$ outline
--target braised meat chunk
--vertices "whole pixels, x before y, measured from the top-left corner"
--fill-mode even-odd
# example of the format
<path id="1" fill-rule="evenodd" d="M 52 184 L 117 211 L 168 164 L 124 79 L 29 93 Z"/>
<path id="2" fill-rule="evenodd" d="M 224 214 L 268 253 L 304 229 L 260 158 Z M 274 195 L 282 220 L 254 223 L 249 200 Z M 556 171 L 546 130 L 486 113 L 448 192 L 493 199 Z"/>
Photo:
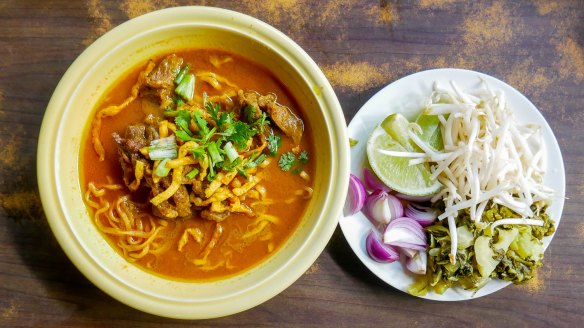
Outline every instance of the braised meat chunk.
<path id="1" fill-rule="evenodd" d="M 125 184 L 129 189 L 134 191 L 138 189 L 140 185 L 140 181 L 146 168 L 150 165 L 148 160 L 141 154 L 140 149 L 149 145 L 152 140 L 158 139 L 159 135 L 154 123 L 153 118 L 150 118 L 150 124 L 139 124 L 131 125 L 127 127 L 123 138 L 117 133 L 113 133 L 112 137 L 117 145 L 118 149 L 119 161 L 123 171 L 123 180 Z"/>
<path id="2" fill-rule="evenodd" d="M 180 70 L 180 68 L 183 62 L 183 58 L 177 57 L 174 53 L 172 55 L 165 57 L 154 69 L 146 78 L 146 85 L 150 87 L 155 89 L 162 88 L 168 88 L 173 86 L 174 81 Z"/>
<path id="3" fill-rule="evenodd" d="M 293 140 L 294 144 L 298 145 L 302 137 L 304 126 L 303 121 L 297 116 L 287 107 L 281 105 L 276 102 L 276 97 L 274 94 L 270 94 L 263 96 L 254 91 L 243 92 L 245 91 L 239 89 L 238 93 L 239 103 L 242 108 L 248 108 L 247 114 L 252 116 L 251 119 L 257 119 L 261 114 L 260 110 L 267 113 L 272 120 L 283 133 Z"/>

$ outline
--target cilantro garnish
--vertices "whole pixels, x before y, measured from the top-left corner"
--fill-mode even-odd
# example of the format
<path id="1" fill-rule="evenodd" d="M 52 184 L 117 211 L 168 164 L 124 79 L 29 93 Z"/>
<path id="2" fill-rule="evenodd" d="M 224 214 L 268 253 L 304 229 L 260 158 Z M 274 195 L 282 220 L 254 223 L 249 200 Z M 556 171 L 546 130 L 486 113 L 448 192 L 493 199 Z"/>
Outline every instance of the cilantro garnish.
<path id="1" fill-rule="evenodd" d="M 185 110 L 181 110 L 179 111 L 178 111 L 176 116 L 175 119 L 175 124 L 183 131 L 190 136 L 192 136 L 192 132 L 190 131 L 189 126 L 191 120 L 191 116 L 189 112 Z"/>
<path id="2" fill-rule="evenodd" d="M 278 163 L 279 166 L 282 171 L 289 171 L 296 163 L 295 155 L 291 152 L 288 152 L 281 155 L 279 160 Z"/>
<path id="3" fill-rule="evenodd" d="M 262 113 L 256 120 L 251 123 L 235 120 L 232 113 L 226 111 L 222 111 L 219 103 L 207 102 L 204 93 L 204 112 L 199 109 L 189 110 L 177 110 L 172 112 L 176 126 L 175 134 L 177 138 L 183 141 L 195 141 L 199 146 L 192 151 L 193 155 L 200 160 L 209 160 L 207 179 L 212 182 L 219 169 L 231 171 L 237 169 L 240 174 L 246 177 L 245 168 L 255 167 L 265 160 L 268 155 L 262 154 L 243 164 L 244 160 L 238 157 L 238 152 L 247 149 L 250 140 L 269 124 L 266 113 Z M 278 149 L 281 145 L 280 136 L 275 136 L 272 131 L 268 148 L 272 156 L 276 156 Z M 214 121 L 215 125 L 209 123 L 204 115 L 208 115 L 208 119 Z"/>
<path id="4" fill-rule="evenodd" d="M 303 164 L 307 164 L 308 162 L 308 152 L 305 150 L 303 150 L 298 156 L 298 160 Z"/>
<path id="5" fill-rule="evenodd" d="M 274 157 L 277 155 L 277 151 L 281 145 L 282 144 L 280 135 L 275 135 L 272 130 L 266 138 L 268 145 L 267 145 L 270 155 Z"/>
<path id="6" fill-rule="evenodd" d="M 206 153 L 204 145 L 199 147 L 195 148 L 192 152 L 195 158 L 196 158 L 202 161 L 203 160 L 204 160 Z"/>
<path id="7" fill-rule="evenodd" d="M 185 131 L 183 130 L 176 130 L 175 133 L 176 137 L 184 141 L 196 141 L 198 140 L 194 138 Z"/>
<path id="8" fill-rule="evenodd" d="M 304 165 L 308 163 L 308 152 L 305 150 L 299 154 L 297 158 L 294 153 L 290 152 L 285 153 L 281 155 L 278 164 L 282 171 L 291 171 L 291 173 L 296 174 L 300 173 L 302 170 Z"/>
<path id="9" fill-rule="evenodd" d="M 266 126 L 270 124 L 269 120 L 268 122 L 268 117 L 266 113 L 264 112 L 262 112 L 260 116 L 253 122 L 253 126 L 261 133 L 263 133 Z"/>
<path id="10" fill-rule="evenodd" d="M 236 121 L 232 123 L 234 131 L 227 139 L 235 143 L 238 149 L 242 150 L 246 148 L 249 140 L 256 134 L 257 134 L 257 130 L 253 129 L 250 125 L 245 123 L 241 121 Z"/>
<path id="11" fill-rule="evenodd" d="M 196 110 L 192 112 L 196 123 L 199 129 L 199 135 L 204 138 L 208 140 L 208 138 L 206 138 L 209 134 L 209 129 L 207 125 L 207 121 L 203 118 L 202 117 L 200 112 Z"/>
<path id="12" fill-rule="evenodd" d="M 221 108 L 219 103 L 206 102 L 206 98 L 205 101 L 204 107 L 205 109 L 216 122 L 220 114 L 220 110 Z"/>
<path id="13" fill-rule="evenodd" d="M 256 121 L 259 116 L 258 112 L 260 111 L 253 105 L 247 105 L 243 110 L 243 115 L 246 120 L 251 123 L 252 122 Z"/>

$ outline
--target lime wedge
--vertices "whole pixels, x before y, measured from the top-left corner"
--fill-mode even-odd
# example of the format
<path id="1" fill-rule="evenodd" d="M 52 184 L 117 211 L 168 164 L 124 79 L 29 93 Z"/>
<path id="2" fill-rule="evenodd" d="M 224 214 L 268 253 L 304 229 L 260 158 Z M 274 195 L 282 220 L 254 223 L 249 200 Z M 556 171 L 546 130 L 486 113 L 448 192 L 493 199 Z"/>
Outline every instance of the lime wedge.
<path id="1" fill-rule="evenodd" d="M 388 119 L 393 116 L 391 115 L 378 126 L 375 128 L 368 141 L 367 146 L 367 156 L 372 169 L 383 183 L 398 192 L 414 196 L 423 196 L 435 194 L 440 190 L 441 186 L 439 182 L 430 179 L 431 173 L 428 164 L 409 165 L 409 158 L 399 157 L 388 155 L 382 152 L 382 150 L 404 152 L 419 152 L 414 150 L 406 132 L 408 121 L 397 118 Z M 401 142 L 399 142 L 392 136 L 396 136 Z M 407 149 L 404 145 L 411 147 L 411 149 Z M 399 114 L 392 114 L 399 116 Z"/>
<path id="2" fill-rule="evenodd" d="M 385 118 L 380 124 L 380 125 L 386 133 L 408 151 L 413 152 L 418 152 L 421 150 L 412 142 L 408 136 L 408 127 L 410 123 L 403 115 L 398 113 L 394 113 Z"/>
<path id="3" fill-rule="evenodd" d="M 439 151 L 443 150 L 444 148 L 442 136 L 440 128 L 440 122 L 438 116 L 434 115 L 426 115 L 422 113 L 422 114 L 417 117 L 416 122 L 422 129 L 422 133 L 419 138 L 424 141 L 434 149 L 434 150 Z"/>

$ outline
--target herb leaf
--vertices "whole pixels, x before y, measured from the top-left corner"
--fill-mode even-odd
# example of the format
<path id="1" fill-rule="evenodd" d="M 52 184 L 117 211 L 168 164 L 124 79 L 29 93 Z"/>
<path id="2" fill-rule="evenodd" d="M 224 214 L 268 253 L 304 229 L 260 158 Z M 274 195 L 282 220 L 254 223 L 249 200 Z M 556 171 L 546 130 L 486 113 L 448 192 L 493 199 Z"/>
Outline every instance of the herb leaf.
<path id="1" fill-rule="evenodd" d="M 281 155 L 279 160 L 278 163 L 279 166 L 282 171 L 288 171 L 296 164 L 296 160 L 295 156 L 292 152 L 288 152 Z"/>
<path id="2" fill-rule="evenodd" d="M 298 160 L 299 160 L 302 165 L 303 163 L 303 165 L 308 163 L 308 152 L 305 150 L 303 150 L 298 156 Z"/>
<path id="3" fill-rule="evenodd" d="M 176 137 L 181 140 L 186 141 L 197 141 L 196 139 L 183 130 L 176 130 L 175 133 Z"/>
<path id="4" fill-rule="evenodd" d="M 199 135 L 204 138 L 202 139 L 208 140 L 210 137 L 210 131 L 207 125 L 207 121 L 206 120 L 202 118 L 201 114 L 199 111 L 195 110 L 194 112 L 193 110 L 193 115 L 197 124 L 199 128 Z"/>
<path id="5" fill-rule="evenodd" d="M 270 124 L 267 114 L 265 112 L 261 112 L 261 115 L 253 122 L 253 126 L 261 133 L 263 133 L 266 126 Z"/>
<path id="6" fill-rule="evenodd" d="M 251 105 L 247 105 L 243 110 L 243 115 L 247 122 L 253 122 L 257 120 L 259 116 L 259 111 L 255 106 Z"/>
<path id="7" fill-rule="evenodd" d="M 206 102 L 204 106 L 205 110 L 209 113 L 212 119 L 216 122 L 218 122 L 220 115 L 220 110 L 221 108 L 219 103 L 216 103 Z"/>
<path id="8" fill-rule="evenodd" d="M 200 146 L 192 150 L 193 156 L 198 159 L 202 161 L 203 160 L 204 160 L 206 153 L 205 148 L 204 146 Z"/>
<path id="9" fill-rule="evenodd" d="M 282 144 L 281 138 L 279 135 L 275 135 L 272 130 L 266 139 L 268 143 L 268 149 L 271 156 L 275 157 L 279 148 Z"/>
<path id="10" fill-rule="evenodd" d="M 179 111 L 178 111 L 176 116 L 175 119 L 175 123 L 179 128 L 190 136 L 192 136 L 192 134 L 189 128 L 189 125 L 191 120 L 191 116 L 189 112 L 185 110 L 181 110 Z"/>
<path id="11" fill-rule="evenodd" d="M 234 132 L 227 138 L 232 141 L 233 141 L 239 150 L 245 149 L 249 140 L 258 132 L 247 124 L 241 121 L 235 121 L 232 125 Z"/>

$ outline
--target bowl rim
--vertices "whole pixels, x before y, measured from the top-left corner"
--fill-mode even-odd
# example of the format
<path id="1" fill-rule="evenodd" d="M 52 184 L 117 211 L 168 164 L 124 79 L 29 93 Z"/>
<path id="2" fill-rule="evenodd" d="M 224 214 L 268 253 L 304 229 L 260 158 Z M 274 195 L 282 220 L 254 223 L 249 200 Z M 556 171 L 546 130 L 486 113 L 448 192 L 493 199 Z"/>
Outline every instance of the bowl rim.
<path id="1" fill-rule="evenodd" d="M 314 262 L 322 252 L 336 229 L 348 187 L 349 169 L 349 146 L 346 122 L 339 102 L 330 84 L 318 66 L 303 49 L 287 36 L 270 25 L 248 15 L 225 9 L 200 6 L 165 8 L 127 21 L 114 28 L 99 38 L 77 57 L 60 80 L 48 104 L 40 130 L 37 149 L 37 177 L 40 196 L 49 225 L 61 247 L 72 262 L 94 285 L 121 302 L 142 311 L 160 316 L 183 319 L 201 319 L 225 316 L 246 310 L 262 303 L 275 296 L 296 281 Z M 329 144 L 338 151 L 332 153 L 336 192 L 327 194 L 319 221 L 309 233 L 301 249 L 312 249 L 307 253 L 293 257 L 280 269 L 255 287 L 228 298 L 219 299 L 208 304 L 186 302 L 168 307 L 168 299 L 151 297 L 142 291 L 119 287 L 127 287 L 81 250 L 77 237 L 66 223 L 67 209 L 63 207 L 59 193 L 59 180 L 56 174 L 58 165 L 55 155 L 59 133 L 55 128 L 62 122 L 62 114 L 69 105 L 68 95 L 74 93 L 78 82 L 86 78 L 86 70 L 123 40 L 136 31 L 143 33 L 160 28 L 178 27 L 193 24 L 198 25 L 231 28 L 246 26 L 248 30 L 238 32 L 260 41 L 282 56 L 305 78 L 307 73 L 318 89 L 310 88 L 323 111 L 325 122 L 331 130 Z M 180 15 L 189 19 L 176 19 Z"/>

